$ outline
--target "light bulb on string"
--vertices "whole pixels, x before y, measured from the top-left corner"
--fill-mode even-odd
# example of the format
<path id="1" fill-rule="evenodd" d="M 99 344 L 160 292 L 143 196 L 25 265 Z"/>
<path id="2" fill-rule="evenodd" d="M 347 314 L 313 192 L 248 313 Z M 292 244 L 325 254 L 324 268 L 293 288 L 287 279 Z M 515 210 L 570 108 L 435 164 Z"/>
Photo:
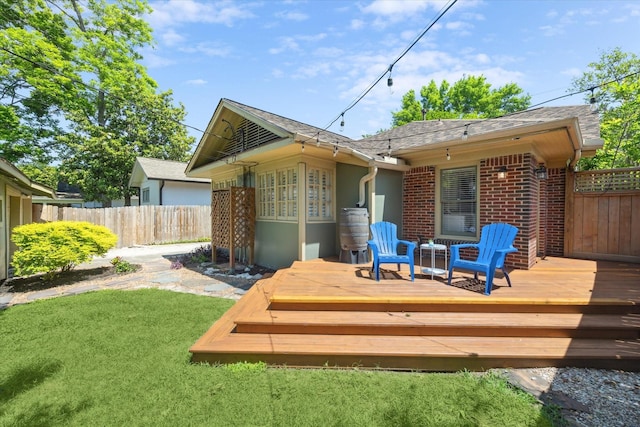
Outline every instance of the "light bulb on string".
<path id="1" fill-rule="evenodd" d="M 344 113 L 341 114 L 340 131 L 344 131 L 345 122 L 344 121 Z"/>
<path id="2" fill-rule="evenodd" d="M 449 151 L 449 148 L 447 148 L 446 151 L 446 159 L 448 160 L 452 159 L 451 158 Z"/>
<path id="3" fill-rule="evenodd" d="M 468 138 L 468 130 L 469 124 L 465 124 L 465 129 L 462 136 L 462 140 L 467 140 Z"/>

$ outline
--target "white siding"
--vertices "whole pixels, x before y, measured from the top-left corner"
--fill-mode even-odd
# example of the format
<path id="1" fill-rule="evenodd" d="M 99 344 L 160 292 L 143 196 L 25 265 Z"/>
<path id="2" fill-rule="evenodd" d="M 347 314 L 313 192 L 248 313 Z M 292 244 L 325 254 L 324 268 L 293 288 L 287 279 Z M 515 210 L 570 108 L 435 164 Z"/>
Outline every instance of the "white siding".
<path id="1" fill-rule="evenodd" d="M 162 190 L 162 204 L 166 206 L 175 205 L 209 205 L 211 202 L 211 196 L 210 192 L 211 187 L 209 183 L 195 183 L 167 181 Z M 153 192 L 151 197 L 153 201 Z"/>

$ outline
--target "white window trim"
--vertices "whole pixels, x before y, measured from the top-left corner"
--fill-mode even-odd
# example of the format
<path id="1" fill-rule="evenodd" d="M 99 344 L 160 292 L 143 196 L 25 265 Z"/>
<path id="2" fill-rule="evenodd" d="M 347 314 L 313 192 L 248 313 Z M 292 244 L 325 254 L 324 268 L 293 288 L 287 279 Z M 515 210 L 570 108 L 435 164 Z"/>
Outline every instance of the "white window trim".
<path id="1" fill-rule="evenodd" d="M 335 167 L 332 165 L 331 167 L 318 164 L 307 164 L 306 181 L 306 192 L 305 190 L 307 210 L 306 211 L 306 220 L 310 223 L 335 222 L 335 214 L 336 208 L 335 204 L 336 196 L 336 176 Z M 311 211 L 316 201 L 312 200 L 312 192 L 309 175 L 315 171 L 319 171 L 321 173 L 326 173 L 330 180 L 328 189 L 320 189 L 317 193 L 320 199 L 316 202 L 319 206 L 318 212 L 324 211 L 328 214 L 324 216 L 318 215 L 319 216 L 311 215 Z M 323 193 L 324 197 L 320 197 L 321 192 Z M 324 210 L 322 206 L 323 202 L 325 204 Z"/>
<path id="2" fill-rule="evenodd" d="M 256 214 L 258 220 L 271 220 L 283 222 L 296 222 L 298 219 L 298 192 L 299 174 L 297 165 L 292 165 L 269 169 L 266 169 L 256 173 L 257 210 Z M 280 180 L 284 177 L 284 181 Z"/>
<path id="3" fill-rule="evenodd" d="M 445 167 L 438 167 L 436 170 L 436 203 L 435 226 L 437 236 L 440 238 L 456 240 L 474 240 L 479 238 L 480 198 L 480 165 L 476 163 L 471 164 L 465 163 L 467 164 L 455 164 Z M 452 234 L 446 234 L 443 232 L 442 215 L 442 180 L 441 178 L 443 170 L 460 169 L 464 169 L 467 168 L 475 168 L 476 174 L 476 181 L 475 198 L 476 202 L 475 223 L 475 235 L 467 234 L 462 235 Z"/>

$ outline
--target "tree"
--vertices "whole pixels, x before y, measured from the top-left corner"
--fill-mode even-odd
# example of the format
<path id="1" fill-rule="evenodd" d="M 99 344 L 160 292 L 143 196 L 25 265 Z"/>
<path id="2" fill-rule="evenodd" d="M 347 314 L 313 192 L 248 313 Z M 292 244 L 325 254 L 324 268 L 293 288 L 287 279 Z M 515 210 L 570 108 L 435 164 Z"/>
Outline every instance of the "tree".
<path id="1" fill-rule="evenodd" d="M 404 95 L 402 101 L 402 108 L 396 112 L 392 112 L 392 126 L 399 126 L 416 120 L 429 119 L 477 118 L 494 117 L 525 109 L 530 105 L 530 95 L 523 95 L 523 90 L 514 83 L 493 89 L 484 76 L 466 76 L 452 85 L 443 79 L 439 87 L 433 79 L 427 86 L 423 86 L 420 91 L 421 100 L 416 99 L 415 93 L 412 89 Z"/>
<path id="2" fill-rule="evenodd" d="M 76 0 L 0 0 L 2 7 L 12 11 L 0 20 L 0 55 L 9 61 L 0 66 L 1 101 L 0 128 L 9 129 L 3 125 L 10 122 L 17 131 L 0 135 L 0 155 L 9 154 L 18 164 L 59 162 L 61 174 L 69 183 L 80 187 L 87 200 L 99 200 L 108 206 L 111 199 L 125 198 L 127 205 L 132 191 L 128 187 L 128 180 L 136 155 L 185 161 L 194 138 L 188 136 L 184 124 L 185 111 L 182 105 L 175 106 L 170 91 L 158 92 L 156 83 L 141 64 L 140 49 L 152 44 L 151 27 L 141 18 L 151 10 L 144 0 L 92 0 L 87 3 Z"/>
<path id="3" fill-rule="evenodd" d="M 640 59 L 634 53 L 624 53 L 618 47 L 608 51 L 602 52 L 599 61 L 589 64 L 589 69 L 581 77 L 574 80 L 572 91 L 585 91 L 587 101 L 594 97 L 601 120 L 600 131 L 605 145 L 591 158 L 580 159 L 579 168 L 587 170 L 640 166 Z"/>

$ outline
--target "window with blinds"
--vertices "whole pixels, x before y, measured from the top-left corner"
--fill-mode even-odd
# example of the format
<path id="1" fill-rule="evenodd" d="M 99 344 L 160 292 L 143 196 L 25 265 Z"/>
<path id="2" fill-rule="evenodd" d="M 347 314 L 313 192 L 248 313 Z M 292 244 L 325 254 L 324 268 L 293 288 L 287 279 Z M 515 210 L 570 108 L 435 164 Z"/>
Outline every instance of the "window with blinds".
<path id="1" fill-rule="evenodd" d="M 310 168 L 308 171 L 307 189 L 308 221 L 328 221 L 333 220 L 334 216 L 333 195 L 333 173 L 331 170 L 318 168 Z"/>
<path id="2" fill-rule="evenodd" d="M 298 183 L 297 176 L 297 170 L 293 168 L 282 170 L 277 170 L 277 218 L 285 220 L 297 220 L 297 187 Z"/>
<path id="3" fill-rule="evenodd" d="M 296 168 L 288 168 L 269 171 L 258 174 L 257 179 L 257 212 L 258 218 L 265 219 L 272 219 L 288 221 L 297 220 L 297 193 L 298 177 Z"/>
<path id="4" fill-rule="evenodd" d="M 460 168 L 444 169 L 440 171 L 440 199 L 441 221 L 441 234 L 445 235 L 476 238 L 477 225 L 477 210 L 478 202 L 477 179 L 477 166 Z"/>
<path id="5" fill-rule="evenodd" d="M 257 178 L 257 192 L 258 194 L 257 199 L 257 213 L 259 218 L 275 218 L 275 171 L 271 171 L 259 174 Z"/>

